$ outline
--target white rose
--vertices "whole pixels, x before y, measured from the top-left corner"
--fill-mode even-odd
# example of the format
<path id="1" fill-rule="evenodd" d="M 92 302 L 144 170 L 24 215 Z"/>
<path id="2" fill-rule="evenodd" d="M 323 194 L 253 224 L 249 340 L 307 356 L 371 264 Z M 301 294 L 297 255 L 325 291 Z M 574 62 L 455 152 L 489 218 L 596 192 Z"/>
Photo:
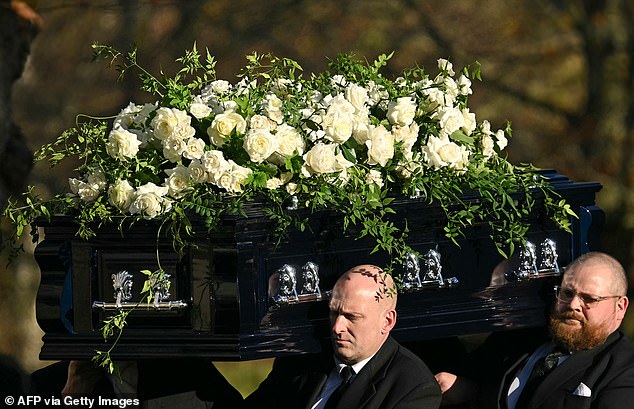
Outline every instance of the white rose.
<path id="1" fill-rule="evenodd" d="M 336 74 L 338 75 L 333 75 L 330 80 L 332 86 L 336 88 L 339 87 L 345 87 L 347 84 L 346 77 L 340 74 Z"/>
<path id="2" fill-rule="evenodd" d="M 482 123 L 481 127 L 482 129 L 482 133 L 486 135 L 492 135 L 491 128 L 491 126 L 488 120 L 483 120 Z"/>
<path id="3" fill-rule="evenodd" d="M 370 129 L 369 140 L 365 142 L 368 149 L 368 164 L 373 165 L 379 164 L 381 166 L 385 166 L 389 160 L 393 158 L 394 154 L 394 137 L 383 125 Z"/>
<path id="4" fill-rule="evenodd" d="M 464 122 L 462 129 L 465 133 L 467 135 L 471 135 L 472 132 L 476 129 L 477 125 L 475 113 L 471 113 L 468 108 L 463 108 L 462 111 Z"/>
<path id="5" fill-rule="evenodd" d="M 433 111 L 440 107 L 450 106 L 453 105 L 454 98 L 448 96 L 441 90 L 437 87 L 433 86 L 434 87 L 427 88 L 422 91 L 426 97 L 427 101 L 426 107 L 429 112 Z"/>
<path id="6" fill-rule="evenodd" d="M 459 86 L 458 85 L 454 79 L 449 77 L 447 77 L 443 79 L 443 83 L 445 91 L 444 91 L 446 95 L 448 95 L 452 101 L 460 94 Z"/>
<path id="7" fill-rule="evenodd" d="M 282 124 L 277 129 L 276 133 L 278 141 L 278 145 L 277 152 L 284 158 L 290 157 L 296 154 L 302 155 L 304 153 L 305 145 L 305 141 L 299 132 L 293 127 L 287 124 Z"/>
<path id="8" fill-rule="evenodd" d="M 265 99 L 263 108 L 265 112 L 266 116 L 267 116 L 272 120 L 278 124 L 281 124 L 283 121 L 283 115 L 281 109 L 282 105 L 282 101 L 276 95 L 272 94 L 268 94 Z"/>
<path id="9" fill-rule="evenodd" d="M 173 163 L 178 162 L 181 158 L 187 147 L 187 143 L 182 139 L 177 137 L 171 136 L 163 141 L 163 154 L 166 159 Z"/>
<path id="10" fill-rule="evenodd" d="M 455 73 L 453 69 L 453 64 L 446 59 L 440 57 L 437 61 L 437 65 L 440 70 L 445 71 L 446 71 L 448 75 L 452 76 L 456 74 Z"/>
<path id="11" fill-rule="evenodd" d="M 483 155 L 487 158 L 491 157 L 495 152 L 494 149 L 494 143 L 493 139 L 490 135 L 484 134 L 482 140 L 482 151 Z"/>
<path id="12" fill-rule="evenodd" d="M 370 124 L 369 120 L 367 116 L 361 117 L 355 116 L 353 119 L 353 131 L 352 133 L 353 137 L 358 144 L 363 145 L 369 138 Z"/>
<path id="13" fill-rule="evenodd" d="M 212 182 L 216 183 L 219 176 L 229 165 L 222 152 L 218 150 L 212 150 L 204 152 L 201 158 L 201 163 L 206 172 L 209 173 Z"/>
<path id="14" fill-rule="evenodd" d="M 234 112 L 237 110 L 238 106 L 237 102 L 233 100 L 227 100 L 221 102 L 220 107 L 223 110 L 220 112 L 225 113 Z"/>
<path id="15" fill-rule="evenodd" d="M 306 176 L 309 176 L 313 173 L 323 174 L 337 172 L 337 164 L 335 152 L 336 146 L 333 144 L 317 143 L 305 154 L 303 155 L 304 165 L 301 172 Z"/>
<path id="16" fill-rule="evenodd" d="M 508 142 L 508 141 L 503 130 L 499 129 L 496 133 L 496 145 L 497 143 L 499 149 L 502 150 L 507 146 Z"/>
<path id="17" fill-rule="evenodd" d="M 423 149 L 425 153 L 427 162 L 431 165 L 437 168 L 440 168 L 448 166 L 459 170 L 464 169 L 468 161 L 469 153 L 466 148 L 446 139 L 439 138 L 434 136 L 430 136 L 427 144 Z"/>
<path id="18" fill-rule="evenodd" d="M 167 194 L 169 188 L 157 186 L 153 183 L 150 182 L 136 189 L 135 197 L 130 206 L 130 214 L 142 214 L 144 218 L 149 219 L 154 218 L 171 207 L 170 203 L 162 197 Z"/>
<path id="19" fill-rule="evenodd" d="M 94 184 L 98 186 L 99 190 L 104 190 L 107 185 L 106 177 L 104 173 L 101 169 L 96 169 L 89 174 L 87 178 L 87 182 L 90 184 Z"/>
<path id="20" fill-rule="evenodd" d="M 380 188 L 384 186 L 384 184 L 381 173 L 378 171 L 374 169 L 372 169 L 367 173 L 366 178 L 366 182 L 369 184 L 374 184 Z"/>
<path id="21" fill-rule="evenodd" d="M 91 202 L 97 199 L 101 192 L 101 190 L 98 185 L 90 183 L 81 183 L 78 192 L 80 199 L 86 202 Z"/>
<path id="22" fill-rule="evenodd" d="M 368 91 L 363 87 L 356 84 L 349 84 L 346 88 L 345 93 L 345 97 L 348 102 L 354 107 L 356 112 L 363 110 L 368 99 Z"/>
<path id="23" fill-rule="evenodd" d="M 459 77 L 459 78 L 457 83 L 460 94 L 464 95 L 468 95 L 472 94 L 472 83 L 470 79 L 463 74 Z"/>
<path id="24" fill-rule="evenodd" d="M 183 156 L 188 159 L 199 159 L 201 158 L 205 148 L 205 143 L 202 139 L 198 138 L 190 138 L 187 142 L 186 147 L 183 153 Z"/>
<path id="25" fill-rule="evenodd" d="M 98 184 L 94 183 L 88 183 L 74 178 L 70 178 L 69 183 L 72 193 L 78 196 L 82 201 L 87 202 L 91 202 L 97 199 L 102 190 Z"/>
<path id="26" fill-rule="evenodd" d="M 395 138 L 396 142 L 402 142 L 404 151 L 410 151 L 418 139 L 419 128 L 418 124 L 414 122 L 409 126 L 393 126 L 391 131 Z"/>
<path id="27" fill-rule="evenodd" d="M 193 136 L 195 133 L 195 129 L 190 125 L 191 121 L 191 117 L 184 111 L 174 108 L 160 107 L 162 108 L 157 109 L 156 114 L 151 123 L 154 130 L 154 136 L 160 140 L 164 140 L 172 136 L 177 136 L 181 138 L 187 138 Z"/>
<path id="28" fill-rule="evenodd" d="M 119 209 L 123 212 L 127 212 L 134 198 L 135 193 L 134 189 L 128 181 L 119 179 L 115 183 L 108 188 L 108 193 L 109 203 Z"/>
<path id="29" fill-rule="evenodd" d="M 205 103 L 200 96 L 196 96 L 189 109 L 190 113 L 197 119 L 202 119 L 208 117 L 212 112 L 212 108 Z"/>
<path id="30" fill-rule="evenodd" d="M 68 180 L 70 189 L 72 193 L 72 194 L 77 195 L 80 187 L 80 184 L 84 182 L 76 178 L 69 178 Z"/>
<path id="31" fill-rule="evenodd" d="M 228 162 L 229 166 L 220 174 L 217 181 L 217 185 L 222 188 L 223 188 L 229 192 L 235 192 L 237 193 L 242 192 L 244 183 L 252 172 L 250 169 L 238 165 L 234 162 L 230 160 Z"/>
<path id="32" fill-rule="evenodd" d="M 135 134 L 120 127 L 116 127 L 110 132 L 106 146 L 106 152 L 112 157 L 121 160 L 126 160 L 135 157 L 139 150 L 140 142 Z"/>
<path id="33" fill-rule="evenodd" d="M 353 114 L 356 110 L 354 106 L 345 98 L 343 94 L 338 94 L 334 97 L 329 99 L 328 104 L 328 113 L 333 114 Z"/>
<path id="34" fill-rule="evenodd" d="M 277 123 L 273 121 L 269 118 L 263 115 L 255 114 L 250 119 L 249 124 L 251 128 L 261 128 L 266 130 L 271 131 L 275 130 L 277 126 Z"/>
<path id="35" fill-rule="evenodd" d="M 225 80 L 216 80 L 211 83 L 210 82 L 209 88 L 215 93 L 219 95 L 221 95 L 229 91 L 231 86 L 229 82 Z"/>
<path id="36" fill-rule="evenodd" d="M 288 194 L 293 195 L 297 193 L 298 185 L 295 183 L 291 182 L 286 185 L 286 190 Z"/>
<path id="37" fill-rule="evenodd" d="M 465 119 L 462 111 L 456 108 L 450 107 L 445 107 L 439 111 L 439 124 L 441 128 L 441 134 L 444 136 L 450 136 L 454 132 L 462 128 L 465 123 Z"/>
<path id="38" fill-rule="evenodd" d="M 293 81 L 289 79 L 285 78 L 277 78 L 273 81 L 272 88 L 271 86 L 272 91 L 278 94 L 286 95 L 289 93 L 289 89 L 293 86 Z"/>
<path id="39" fill-rule="evenodd" d="M 182 165 L 179 165 L 174 168 L 170 169 L 166 169 L 165 172 L 169 177 L 165 180 L 165 186 L 168 187 L 168 194 L 175 198 L 181 197 L 185 191 L 189 188 L 189 172 L 188 168 Z"/>
<path id="40" fill-rule="evenodd" d="M 235 112 L 227 112 L 216 115 L 207 131 L 208 136 L 210 137 L 213 144 L 217 146 L 222 146 L 226 138 L 230 136 L 233 131 L 239 134 L 243 134 L 246 129 L 246 121 L 242 116 Z"/>
<path id="41" fill-rule="evenodd" d="M 133 126 L 137 125 L 136 119 L 136 115 L 142 108 L 142 107 L 131 102 L 124 108 L 120 112 L 114 120 L 113 127 L 120 126 L 124 128 L 124 129 L 128 129 Z"/>
<path id="42" fill-rule="evenodd" d="M 261 163 L 267 159 L 277 150 L 279 145 L 277 136 L 265 129 L 261 128 L 257 129 L 252 129 L 247 132 L 243 143 L 243 147 L 248 154 L 251 160 L 256 163 Z"/>
<path id="43" fill-rule="evenodd" d="M 401 126 L 409 126 L 413 122 L 416 112 L 417 106 L 412 97 L 401 97 L 394 101 L 389 101 L 388 108 L 387 117 L 391 124 L 395 124 Z"/>
<path id="44" fill-rule="evenodd" d="M 253 89 L 257 87 L 257 82 L 256 80 L 252 80 L 248 77 L 243 77 L 242 80 L 235 85 L 235 91 L 237 96 L 243 95 L 249 92 L 250 89 Z"/>
<path id="45" fill-rule="evenodd" d="M 389 95 L 387 91 L 382 85 L 377 84 L 372 81 L 368 81 L 368 94 L 369 98 L 368 103 L 371 107 L 379 104 L 383 101 L 387 99 Z"/>
<path id="46" fill-rule="evenodd" d="M 208 181 L 208 174 L 205 169 L 201 161 L 195 159 L 190 162 L 188 169 L 191 180 L 195 183 L 204 183 Z"/>
<path id="47" fill-rule="evenodd" d="M 273 178 L 269 178 L 266 182 L 266 188 L 270 190 L 274 190 L 278 188 L 283 185 L 283 183 L 282 179 L 275 177 L 271 177 Z"/>
<path id="48" fill-rule="evenodd" d="M 331 113 L 326 116 L 324 122 L 328 124 L 324 128 L 328 139 L 339 144 L 344 144 L 352 135 L 353 125 L 353 115 L 346 113 Z"/>

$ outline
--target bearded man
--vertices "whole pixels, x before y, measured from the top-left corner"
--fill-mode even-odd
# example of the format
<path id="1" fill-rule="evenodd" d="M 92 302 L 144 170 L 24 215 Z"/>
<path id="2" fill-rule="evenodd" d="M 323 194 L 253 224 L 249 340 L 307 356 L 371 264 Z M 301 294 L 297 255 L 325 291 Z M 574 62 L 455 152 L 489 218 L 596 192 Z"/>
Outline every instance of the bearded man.
<path id="1" fill-rule="evenodd" d="M 619 329 L 628 307 L 627 288 L 627 279 L 624 269 L 618 261 L 605 253 L 592 252 L 581 256 L 569 265 L 564 274 L 561 285 L 556 288 L 556 300 L 550 315 L 550 340 L 519 359 L 507 370 L 498 386 L 495 402 L 483 405 L 482 395 L 487 394 L 483 384 L 445 372 L 435 374 L 442 389 L 444 403 L 459 403 L 472 405 L 480 401 L 480 407 L 513 409 L 616 408 L 629 407 L 634 404 L 634 346 Z"/>

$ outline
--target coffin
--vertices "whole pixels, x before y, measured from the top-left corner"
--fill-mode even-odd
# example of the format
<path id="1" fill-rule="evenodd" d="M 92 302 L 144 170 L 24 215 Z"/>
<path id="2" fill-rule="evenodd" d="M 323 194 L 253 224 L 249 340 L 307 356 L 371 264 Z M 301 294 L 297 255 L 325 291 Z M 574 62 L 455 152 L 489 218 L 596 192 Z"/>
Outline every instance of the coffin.
<path id="1" fill-rule="evenodd" d="M 41 283 L 37 299 L 37 320 L 45 333 L 40 359 L 87 359 L 106 347 L 100 331 L 103 320 L 119 309 L 132 309 L 127 326 L 112 356 L 116 359 L 175 357 L 203 357 L 215 360 L 245 360 L 318 351 L 328 339 L 328 298 L 334 281 L 344 271 L 360 263 L 386 264 L 385 255 L 370 254 L 373 242 L 354 239 L 354 232 L 342 233 L 342 217 L 327 210 L 310 215 L 310 232 L 292 231 L 279 245 L 261 206 L 254 204 L 246 207 L 246 217 L 225 217 L 220 228 L 209 233 L 202 225 L 181 258 L 174 253 L 171 237 L 161 233 L 157 241 L 158 224 L 149 221 L 121 233 L 115 226 L 100 228 L 93 239 L 83 240 L 75 236 L 77 227 L 71 218 L 61 216 L 37 223 L 44 236 L 34 253 L 41 270 Z M 403 282 L 398 304 L 398 323 L 392 334 L 403 342 L 423 341 L 468 334 L 544 326 L 545 313 L 564 266 L 576 256 L 598 247 L 598 238 L 603 222 L 603 212 L 595 204 L 595 196 L 602 186 L 597 183 L 576 183 L 553 171 L 543 171 L 556 192 L 565 198 L 580 218 L 573 220 L 573 235 L 556 228 L 539 210 L 530 215 L 526 245 L 507 261 L 498 253 L 484 224 L 471 226 L 457 246 L 444 236 L 441 208 L 408 198 L 395 203 L 395 223 L 407 222 L 410 232 L 407 243 L 420 254 L 411 255 L 398 273 Z M 170 274 L 170 290 L 158 291 L 149 301 L 139 295 L 145 277 L 139 271 L 157 269 L 157 247 L 161 266 Z"/>

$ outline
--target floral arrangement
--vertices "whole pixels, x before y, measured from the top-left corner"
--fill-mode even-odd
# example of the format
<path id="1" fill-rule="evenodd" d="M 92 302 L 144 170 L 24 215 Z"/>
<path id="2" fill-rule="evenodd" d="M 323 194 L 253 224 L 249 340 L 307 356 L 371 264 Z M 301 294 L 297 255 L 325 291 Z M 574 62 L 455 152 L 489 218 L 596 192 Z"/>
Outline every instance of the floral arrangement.
<path id="1" fill-rule="evenodd" d="M 572 211 L 529 166 L 514 166 L 501 155 L 511 135 L 510 126 L 494 131 L 487 120 L 478 121 L 467 105 L 473 79 L 481 79 L 477 63 L 456 73 L 451 61 L 438 59 L 438 72 L 433 78 L 421 66 L 406 70 L 393 81 L 381 74 L 392 55 L 382 55 L 370 63 L 344 54 L 329 62 L 330 71 L 303 77 L 302 67 L 295 61 L 270 55 L 250 54 L 236 84 L 216 78 L 216 61 L 208 50 L 204 59 L 195 46 L 177 60 L 183 67 L 174 77 L 155 77 L 138 64 L 136 48 L 124 54 L 107 45 L 93 44 L 96 58 L 109 58 L 123 77 L 131 69 L 139 70 L 142 88 L 157 99 L 143 104 L 131 103 L 111 119 L 79 115 L 76 126 L 39 150 L 35 160 L 48 160 L 52 166 L 69 157 L 81 160 L 76 176 L 69 179 L 69 192 L 43 201 L 30 190 L 25 194 L 27 204 L 11 201 L 3 213 L 17 226 L 17 237 L 36 219 L 54 214 L 73 214 L 78 224 L 78 234 L 85 239 L 94 235 L 94 228 L 103 223 L 122 223 L 154 218 L 167 223 L 180 245 L 183 233 L 191 233 L 191 215 L 201 216 L 211 230 L 226 213 L 240 213 L 244 204 L 256 201 L 265 204 L 268 215 L 275 220 L 281 233 L 292 227 L 303 229 L 306 222 L 291 210 L 298 208 L 338 210 L 344 217 L 345 225 L 361 225 L 360 236 L 370 235 L 378 241 L 375 250 L 385 250 L 398 262 L 408 248 L 405 242 L 406 231 L 388 220 L 393 199 L 403 197 L 439 203 L 447 215 L 446 235 L 455 241 L 465 227 L 477 222 L 489 222 L 493 239 L 501 253 L 507 255 L 521 242 L 528 227 L 522 220 L 534 207 L 533 192 L 542 190 L 547 213 L 559 226 L 569 231 Z M 467 203 L 460 200 L 464 193 L 476 193 L 481 200 Z"/>
<path id="2" fill-rule="evenodd" d="M 473 79 L 481 79 L 477 63 L 456 73 L 451 62 L 439 58 L 436 76 L 430 76 L 421 66 L 406 70 L 392 81 L 381 73 L 392 55 L 381 55 L 372 63 L 343 54 L 329 62 L 329 71 L 306 77 L 296 61 L 271 55 L 250 54 L 235 83 L 216 78 L 216 60 L 207 52 L 203 59 L 195 46 L 176 61 L 183 66 L 174 76 L 155 76 L 138 64 L 136 48 L 124 54 L 106 45 L 93 44 L 96 58 L 108 58 L 123 78 L 130 70 L 138 70 L 143 89 L 154 98 L 150 103 L 131 103 L 112 118 L 78 116 L 76 126 L 63 132 L 53 143 L 41 147 L 35 160 L 48 160 L 53 166 L 70 157 L 81 161 L 69 183 L 69 191 L 47 199 L 39 198 L 31 187 L 20 201 L 10 201 L 3 214 L 16 226 L 14 241 L 39 218 L 60 214 L 74 216 L 80 238 L 90 238 L 101 224 L 131 224 L 143 220 L 156 220 L 167 226 L 178 250 L 187 245 L 187 235 L 193 233 L 192 218 L 202 219 L 211 231 L 226 214 L 241 214 L 245 205 L 259 202 L 277 227 L 280 239 L 290 228 L 305 229 L 307 221 L 296 209 L 338 211 L 344 219 L 344 229 L 357 225 L 359 237 L 369 236 L 377 242 L 374 251 L 386 251 L 393 264 L 402 262 L 405 253 L 413 251 L 406 244 L 407 228 L 390 221 L 394 199 L 408 198 L 440 205 L 446 214 L 445 234 L 456 242 L 464 228 L 475 223 L 489 223 L 492 238 L 501 254 L 508 255 L 523 241 L 528 228 L 526 217 L 535 208 L 537 192 L 545 212 L 560 228 L 570 231 L 570 217 L 576 216 L 533 167 L 512 165 L 502 155 L 511 134 L 510 126 L 495 131 L 487 120 L 478 121 L 467 105 Z M 103 337 L 120 336 L 129 310 L 104 321 Z M 165 272 L 143 271 L 149 277 L 143 291 L 151 296 L 151 282 L 160 282 Z M 109 352 L 97 352 L 96 361 L 114 371 Z M 37 229 L 30 230 L 34 240 L 38 240 Z M 478 200 L 462 200 L 467 195 Z"/>

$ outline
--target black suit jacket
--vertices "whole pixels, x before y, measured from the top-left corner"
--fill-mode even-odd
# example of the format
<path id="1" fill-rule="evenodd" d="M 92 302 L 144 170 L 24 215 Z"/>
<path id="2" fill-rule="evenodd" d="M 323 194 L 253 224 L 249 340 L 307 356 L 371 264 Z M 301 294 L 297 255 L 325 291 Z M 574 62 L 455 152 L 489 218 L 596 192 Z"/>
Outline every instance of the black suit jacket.
<path id="1" fill-rule="evenodd" d="M 544 379 L 528 402 L 527 409 L 578 409 L 591 408 L 595 409 L 622 408 L 634 406 L 634 346 L 621 331 L 616 331 L 608 337 L 605 343 L 590 350 L 582 351 L 573 354 L 564 362 L 556 368 Z M 506 408 L 506 398 L 508 390 L 508 386 L 527 358 L 528 354 L 516 362 L 505 375 L 499 395 L 499 408 Z M 591 391 L 590 396 L 580 396 L 580 386 L 581 382 Z"/>
<path id="2" fill-rule="evenodd" d="M 376 354 L 357 375 L 340 400 L 336 409 L 435 409 L 439 407 L 441 399 L 440 389 L 432 374 L 425 364 L 415 355 L 389 337 Z M 319 395 L 335 362 L 330 353 L 324 353 L 276 359 L 271 373 L 245 401 L 245 408 L 264 409 L 295 409 L 310 408 Z"/>

